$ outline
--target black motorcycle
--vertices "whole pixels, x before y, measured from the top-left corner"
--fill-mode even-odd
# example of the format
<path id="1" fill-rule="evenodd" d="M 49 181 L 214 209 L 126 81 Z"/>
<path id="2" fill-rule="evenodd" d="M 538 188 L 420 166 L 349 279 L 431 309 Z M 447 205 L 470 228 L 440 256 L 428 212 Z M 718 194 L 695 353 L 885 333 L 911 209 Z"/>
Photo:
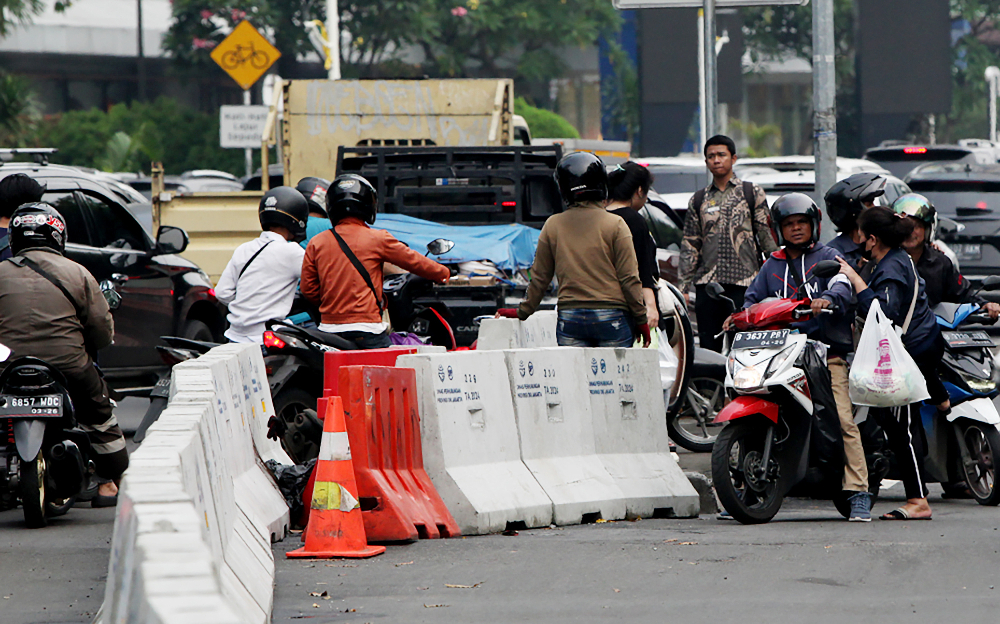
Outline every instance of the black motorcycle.
<path id="1" fill-rule="evenodd" d="M 26 525 L 30 528 L 46 527 L 49 519 L 66 514 L 79 498 L 93 498 L 98 484 L 92 479 L 95 469 L 89 437 L 77 425 L 75 410 L 67 390 L 67 382 L 61 372 L 43 360 L 32 357 L 21 357 L 9 362 L 0 377 L 0 508 L 11 508 L 18 499 L 22 506 Z M 117 309 L 122 299 L 111 282 L 101 282 L 101 288 L 112 310 Z M 11 352 L 4 347 L 0 361 L 6 360 Z"/>

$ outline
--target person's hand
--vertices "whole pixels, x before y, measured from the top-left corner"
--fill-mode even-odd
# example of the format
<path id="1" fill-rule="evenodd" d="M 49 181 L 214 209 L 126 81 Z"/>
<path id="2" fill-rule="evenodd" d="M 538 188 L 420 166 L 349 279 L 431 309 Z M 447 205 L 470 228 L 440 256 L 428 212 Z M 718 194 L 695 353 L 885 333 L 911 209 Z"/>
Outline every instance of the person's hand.
<path id="1" fill-rule="evenodd" d="M 732 325 L 733 315 L 730 315 L 723 321 L 722 328 L 724 331 L 728 331 L 731 329 Z"/>
<path id="2" fill-rule="evenodd" d="M 684 294 L 685 306 L 690 309 L 690 293 L 686 292 Z"/>
<path id="3" fill-rule="evenodd" d="M 854 268 L 842 257 L 838 255 L 837 259 L 841 266 L 841 269 L 839 273 L 845 275 L 855 288 L 858 291 L 863 290 L 866 286 Z"/>
<path id="4" fill-rule="evenodd" d="M 638 325 L 637 330 L 641 337 L 643 342 L 642 346 L 645 348 L 649 347 L 652 341 L 650 331 L 650 327 L 649 323 L 645 323 Z"/>
<path id="5" fill-rule="evenodd" d="M 277 441 L 284 436 L 287 428 L 283 420 L 275 416 L 271 416 L 268 421 L 267 425 L 268 427 L 267 438 Z"/>
<path id="6" fill-rule="evenodd" d="M 989 302 L 983 305 L 982 309 L 988 313 L 991 319 L 996 320 L 1000 317 L 1000 304 L 992 302 Z"/>
<path id="7" fill-rule="evenodd" d="M 658 327 L 659 323 L 659 313 L 656 304 L 647 304 L 646 309 L 648 324 L 651 327 Z"/>
<path id="8" fill-rule="evenodd" d="M 518 310 L 515 308 L 499 308 L 496 313 L 495 318 L 505 318 L 518 319 Z"/>
<path id="9" fill-rule="evenodd" d="M 828 308 L 833 304 L 828 300 L 819 298 L 812 300 L 810 305 L 812 313 L 815 316 L 819 315 L 822 310 Z"/>

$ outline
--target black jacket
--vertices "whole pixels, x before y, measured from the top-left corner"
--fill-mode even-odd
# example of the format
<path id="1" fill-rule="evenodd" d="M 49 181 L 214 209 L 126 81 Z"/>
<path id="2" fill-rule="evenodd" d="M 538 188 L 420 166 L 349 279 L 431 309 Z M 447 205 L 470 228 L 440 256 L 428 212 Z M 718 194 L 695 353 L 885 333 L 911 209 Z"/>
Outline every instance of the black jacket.
<path id="1" fill-rule="evenodd" d="M 924 279 L 915 279 L 914 266 L 907 253 L 901 249 L 897 248 L 889 251 L 882 260 L 874 264 L 874 268 L 868 282 L 868 288 L 857 294 L 858 306 L 858 317 L 867 318 L 872 302 L 877 298 L 883 312 L 896 326 L 902 326 L 911 304 L 914 288 L 918 288 L 918 297 L 910 325 L 906 334 L 902 335 L 902 341 L 910 355 L 917 355 L 932 346 L 940 331 L 934 315 L 928 306 L 928 298 L 925 292 Z"/>
<path id="2" fill-rule="evenodd" d="M 924 280 L 928 303 L 931 308 L 942 302 L 959 303 L 984 303 L 983 299 L 975 295 L 971 283 L 963 277 L 948 257 L 942 252 L 928 244 L 916 265 L 919 274 Z"/>

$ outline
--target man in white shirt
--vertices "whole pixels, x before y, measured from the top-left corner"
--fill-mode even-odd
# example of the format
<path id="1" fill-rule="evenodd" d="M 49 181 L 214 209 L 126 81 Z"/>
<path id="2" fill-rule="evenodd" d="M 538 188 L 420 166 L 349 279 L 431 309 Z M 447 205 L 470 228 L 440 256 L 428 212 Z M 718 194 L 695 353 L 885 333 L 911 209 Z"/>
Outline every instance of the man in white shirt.
<path id="1" fill-rule="evenodd" d="M 263 231 L 260 237 L 238 246 L 216 286 L 216 298 L 229 307 L 228 319 L 231 327 L 224 334 L 231 342 L 254 342 L 262 345 L 266 321 L 287 316 L 291 310 L 301 273 L 304 249 L 297 243 L 305 239 L 309 205 L 302 194 L 290 187 L 281 186 L 267 192 L 262 199 L 259 208 L 259 218 Z"/>

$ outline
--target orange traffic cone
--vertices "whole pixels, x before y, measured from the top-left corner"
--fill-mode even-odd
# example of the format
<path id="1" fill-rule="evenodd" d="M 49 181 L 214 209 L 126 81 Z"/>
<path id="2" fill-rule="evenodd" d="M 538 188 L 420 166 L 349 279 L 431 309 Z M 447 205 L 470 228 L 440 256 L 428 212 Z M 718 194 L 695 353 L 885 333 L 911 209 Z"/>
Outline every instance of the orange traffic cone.
<path id="1" fill-rule="evenodd" d="M 368 546 L 357 492 L 341 396 L 319 399 L 318 409 L 321 413 L 326 412 L 323 435 L 318 459 L 315 467 L 316 477 L 311 503 L 311 510 L 305 533 L 305 544 L 303 548 L 285 553 L 289 558 L 366 558 L 385 552 L 384 546 Z"/>

